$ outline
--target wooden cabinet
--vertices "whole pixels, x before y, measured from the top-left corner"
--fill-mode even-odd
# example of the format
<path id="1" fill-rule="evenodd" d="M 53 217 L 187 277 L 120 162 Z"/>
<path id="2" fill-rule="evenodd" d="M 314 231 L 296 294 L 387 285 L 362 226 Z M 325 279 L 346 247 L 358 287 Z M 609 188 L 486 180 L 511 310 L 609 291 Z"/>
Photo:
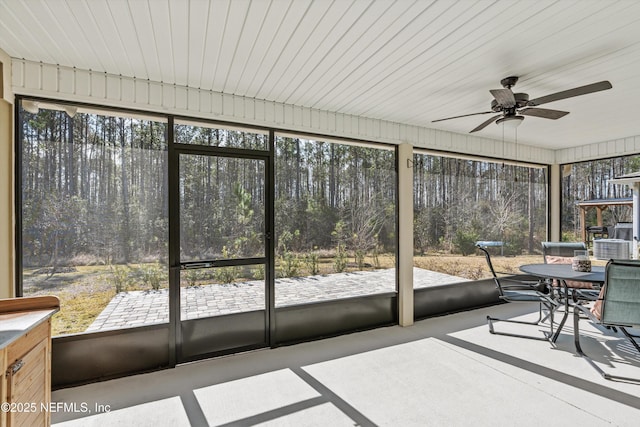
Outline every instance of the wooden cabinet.
<path id="1" fill-rule="evenodd" d="M 14 427 L 19 426 L 50 426 L 50 413 L 47 409 L 50 403 L 51 391 L 51 317 L 59 308 L 59 300 L 51 295 L 42 297 L 20 298 L 0 300 L 0 368 L 3 375 L 0 384 L 0 397 L 2 408 L 0 415 L 0 426 Z"/>

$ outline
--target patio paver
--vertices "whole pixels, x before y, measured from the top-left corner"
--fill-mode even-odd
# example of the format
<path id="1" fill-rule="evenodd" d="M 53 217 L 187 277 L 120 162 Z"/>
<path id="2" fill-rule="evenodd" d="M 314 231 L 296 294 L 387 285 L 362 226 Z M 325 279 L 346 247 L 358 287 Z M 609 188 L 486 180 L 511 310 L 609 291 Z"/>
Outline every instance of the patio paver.
<path id="1" fill-rule="evenodd" d="M 282 278 L 275 281 L 276 307 L 340 299 L 395 291 L 395 269 L 385 269 L 294 278 Z M 265 305 L 264 280 L 255 280 L 241 283 L 206 285 L 181 288 L 182 320 L 264 309 Z M 162 289 L 157 291 L 131 291 L 118 293 L 85 332 L 124 328 L 169 322 L 168 299 L 168 289 Z M 468 279 L 414 267 L 414 289 L 444 284 L 468 281 Z"/>

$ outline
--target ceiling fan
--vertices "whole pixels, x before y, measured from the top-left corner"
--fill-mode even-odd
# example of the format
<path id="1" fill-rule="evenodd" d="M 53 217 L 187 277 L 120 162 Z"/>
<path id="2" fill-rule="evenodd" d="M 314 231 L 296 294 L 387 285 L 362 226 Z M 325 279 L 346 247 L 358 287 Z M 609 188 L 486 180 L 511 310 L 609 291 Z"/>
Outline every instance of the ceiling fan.
<path id="1" fill-rule="evenodd" d="M 524 120 L 524 116 L 530 116 L 555 120 L 565 116 L 570 112 L 535 107 L 547 103 L 600 91 L 611 89 L 613 85 L 608 81 L 603 81 L 551 94 L 530 100 L 527 93 L 513 93 L 511 89 L 518 80 L 518 76 L 510 76 L 501 80 L 502 89 L 494 89 L 490 91 L 494 98 L 491 103 L 491 110 L 487 111 L 456 116 L 435 120 L 433 122 L 485 114 L 498 113 L 476 127 L 470 133 L 480 131 L 493 122 L 497 124 L 504 123 L 516 126 Z"/>

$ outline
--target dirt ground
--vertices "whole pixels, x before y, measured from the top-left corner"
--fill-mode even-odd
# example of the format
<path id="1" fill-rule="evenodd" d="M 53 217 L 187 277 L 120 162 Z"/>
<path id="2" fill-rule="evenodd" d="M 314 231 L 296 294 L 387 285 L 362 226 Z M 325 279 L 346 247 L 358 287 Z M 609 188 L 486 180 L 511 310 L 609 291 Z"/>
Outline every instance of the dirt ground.
<path id="1" fill-rule="evenodd" d="M 465 256 L 447 255 L 439 255 L 437 256 L 418 256 L 414 257 L 414 266 L 425 269 L 439 272 L 474 280 L 486 278 L 490 278 L 491 274 L 489 270 L 484 256 L 476 255 Z M 511 274 L 518 274 L 520 265 L 542 262 L 542 255 L 525 255 L 512 257 L 492 255 L 492 261 L 494 268 L 498 273 Z"/>
<path id="2" fill-rule="evenodd" d="M 95 266 L 77 266 L 52 274 L 42 269 L 25 269 L 23 276 L 25 296 L 46 295 L 57 295 L 61 301 L 61 310 L 53 319 L 53 335 L 83 332 L 103 310 L 116 293 L 112 271 L 108 266 L 97 265 Z M 463 256 L 447 255 L 426 255 L 414 257 L 414 266 L 421 268 L 474 280 L 491 277 L 484 256 L 478 255 Z M 541 262 L 541 255 L 511 257 L 492 255 L 493 266 L 499 273 L 516 274 L 520 265 Z M 386 255 L 378 258 L 380 268 L 395 268 L 395 257 Z M 320 274 L 329 274 L 333 270 L 333 259 L 321 259 L 320 264 Z M 130 283 L 126 290 L 147 290 L 144 286 L 138 283 Z M 374 268 L 373 260 L 368 260 L 369 270 Z M 348 270 L 355 270 L 355 265 L 350 262 Z M 300 267 L 300 275 L 306 275 L 304 267 Z M 161 285 L 162 289 L 168 286 L 166 282 Z"/>

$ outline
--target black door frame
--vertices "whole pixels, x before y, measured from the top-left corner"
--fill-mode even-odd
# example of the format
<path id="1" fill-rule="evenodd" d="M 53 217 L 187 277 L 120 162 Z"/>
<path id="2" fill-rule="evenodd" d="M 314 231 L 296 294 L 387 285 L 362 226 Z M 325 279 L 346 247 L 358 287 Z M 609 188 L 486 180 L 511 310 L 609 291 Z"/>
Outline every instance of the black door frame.
<path id="1" fill-rule="evenodd" d="M 274 179 L 274 130 L 268 131 L 268 151 L 226 147 L 180 144 L 175 142 L 174 127 L 175 123 L 174 116 L 169 116 L 167 140 L 168 140 L 168 156 L 169 256 L 169 360 L 171 367 L 183 362 L 256 348 L 272 346 L 275 330 L 275 284 L 274 199 L 275 194 Z M 180 308 L 180 272 L 184 264 L 180 259 L 180 220 L 179 171 L 181 154 L 260 160 L 265 163 L 265 200 L 264 205 L 265 222 L 264 257 L 231 260 L 207 261 L 208 266 L 214 267 L 236 265 L 265 264 L 265 312 L 264 343 L 249 346 L 237 347 L 200 354 L 196 357 L 183 357 L 183 347 L 184 341 Z"/>

